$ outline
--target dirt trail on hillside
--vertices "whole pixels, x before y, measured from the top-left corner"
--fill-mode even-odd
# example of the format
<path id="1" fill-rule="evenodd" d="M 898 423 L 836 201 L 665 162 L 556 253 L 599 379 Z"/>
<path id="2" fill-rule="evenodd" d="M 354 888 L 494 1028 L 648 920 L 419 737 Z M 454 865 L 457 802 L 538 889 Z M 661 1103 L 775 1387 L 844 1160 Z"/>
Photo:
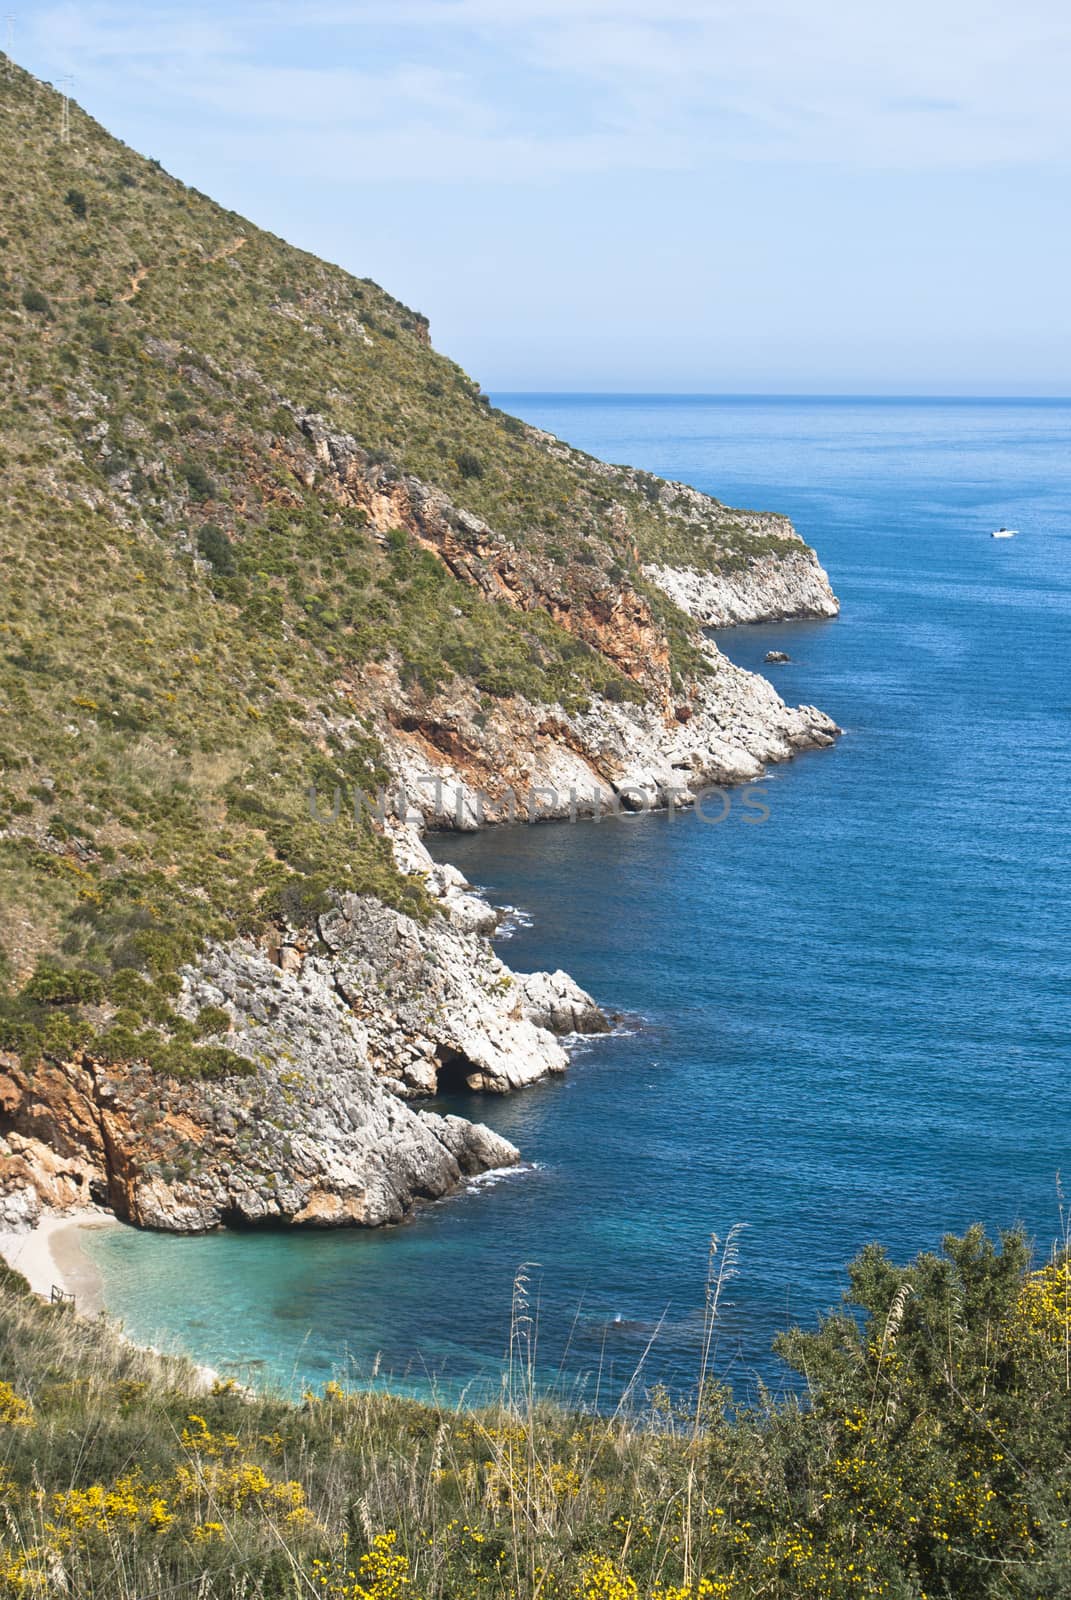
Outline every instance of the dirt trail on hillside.
<path id="1" fill-rule="evenodd" d="M 247 236 L 237 236 L 227 244 L 223 246 L 213 254 L 207 258 L 205 264 L 213 264 L 234 254 L 247 243 Z"/>
<path id="2" fill-rule="evenodd" d="M 116 297 L 118 302 L 127 303 L 133 300 L 139 291 L 142 283 L 148 275 L 150 269 L 146 266 L 139 266 L 131 277 L 130 282 L 130 288 Z"/>
<path id="3" fill-rule="evenodd" d="M 231 257 L 247 243 L 247 236 L 237 236 L 205 258 L 201 265 L 211 265 Z M 130 277 L 130 288 L 116 296 L 116 303 L 129 303 L 134 300 L 150 271 L 148 266 L 140 265 Z M 71 296 L 52 296 L 55 304 L 70 304 L 81 300 L 94 292 L 94 286 L 90 285 Z"/>

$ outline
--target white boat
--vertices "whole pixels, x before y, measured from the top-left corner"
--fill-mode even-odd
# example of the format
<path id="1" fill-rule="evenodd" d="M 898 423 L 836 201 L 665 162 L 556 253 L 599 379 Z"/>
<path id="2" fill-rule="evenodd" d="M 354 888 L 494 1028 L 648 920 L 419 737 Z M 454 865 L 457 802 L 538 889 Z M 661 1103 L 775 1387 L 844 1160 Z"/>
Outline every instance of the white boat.
<path id="1" fill-rule="evenodd" d="M 1018 530 L 1013 530 L 1002 526 L 1002 527 L 992 532 L 991 537 L 995 539 L 1009 539 L 1017 536 Z"/>

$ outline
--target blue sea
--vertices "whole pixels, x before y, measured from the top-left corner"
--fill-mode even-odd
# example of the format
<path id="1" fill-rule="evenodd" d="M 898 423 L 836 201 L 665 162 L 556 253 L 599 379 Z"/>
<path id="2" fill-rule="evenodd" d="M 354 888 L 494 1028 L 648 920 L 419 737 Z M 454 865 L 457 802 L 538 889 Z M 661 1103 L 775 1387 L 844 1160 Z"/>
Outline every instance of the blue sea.
<path id="1" fill-rule="evenodd" d="M 498 902 L 518 908 L 502 953 L 518 969 L 564 966 L 624 1020 L 618 1035 L 580 1047 L 569 1076 L 510 1097 L 453 1103 L 516 1141 L 527 1166 L 430 1208 L 402 1227 L 373 1233 L 231 1235 L 178 1239 L 113 1230 L 90 1239 L 109 1305 L 137 1338 L 162 1338 L 235 1373 L 292 1387 L 342 1377 L 473 1402 L 499 1385 L 515 1276 L 523 1266 L 542 1382 L 594 1405 L 613 1404 L 638 1369 L 634 1393 L 659 1380 L 685 1390 L 696 1376 L 710 1236 L 738 1228 L 739 1265 L 722 1303 L 715 1366 L 740 1392 L 789 1380 L 770 1348 L 777 1331 L 839 1303 L 850 1257 L 875 1238 L 901 1260 L 978 1220 L 993 1229 L 1023 1224 L 1044 1253 L 1061 1227 L 1060 1174 L 1071 1156 L 1071 817 L 1071 402 L 513 395 L 495 402 L 599 456 L 693 483 L 731 504 L 785 511 L 818 549 L 844 607 L 839 621 L 752 626 L 717 636 L 735 662 L 770 674 L 783 696 L 823 707 L 846 730 L 838 745 L 770 772 L 765 825 L 746 825 L 738 808 L 718 827 L 680 813 L 439 837 L 434 846 Z M 763 667 L 771 648 L 788 650 L 790 665 Z M 1021 531 L 1009 542 L 988 537 L 1002 522 Z"/>

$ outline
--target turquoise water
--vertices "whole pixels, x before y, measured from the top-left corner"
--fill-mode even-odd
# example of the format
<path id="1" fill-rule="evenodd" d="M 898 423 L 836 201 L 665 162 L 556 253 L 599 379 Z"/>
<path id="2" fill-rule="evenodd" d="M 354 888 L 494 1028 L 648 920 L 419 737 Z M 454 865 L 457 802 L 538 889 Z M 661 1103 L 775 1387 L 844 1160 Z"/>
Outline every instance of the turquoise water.
<path id="1" fill-rule="evenodd" d="M 498 1381 L 516 1269 L 528 1262 L 542 1374 L 601 1402 L 615 1398 L 657 1330 L 642 1376 L 687 1386 L 696 1369 L 708 1234 L 746 1224 L 717 1352 L 720 1371 L 745 1390 L 755 1374 L 782 1381 L 769 1341 L 790 1320 L 808 1320 L 839 1298 L 847 1258 L 874 1237 L 900 1259 L 979 1218 L 993 1227 L 1024 1222 L 1044 1249 L 1059 1227 L 1057 1175 L 1069 1157 L 1069 779 L 1071 775 L 1071 403 L 846 401 L 496 396 L 498 402 L 597 454 L 691 481 L 731 502 L 787 511 L 819 549 L 844 605 L 841 620 L 738 629 L 719 640 L 737 662 L 758 667 L 767 648 L 789 649 L 792 665 L 769 669 L 785 697 L 820 704 L 847 730 L 836 750 L 808 755 L 770 775 L 767 824 L 704 826 L 687 814 L 442 838 L 435 847 L 496 898 L 530 913 L 503 950 L 516 967 L 566 966 L 632 1029 L 581 1051 L 569 1077 L 474 1109 L 520 1145 L 532 1167 L 424 1211 L 412 1224 L 379 1233 L 164 1238 L 111 1232 L 92 1238 L 110 1304 L 140 1338 L 163 1332 L 197 1355 L 286 1382 L 322 1381 L 337 1368 L 413 1391 L 476 1395 Z M 1022 530 L 1012 542 L 987 537 L 1000 522 Z"/>

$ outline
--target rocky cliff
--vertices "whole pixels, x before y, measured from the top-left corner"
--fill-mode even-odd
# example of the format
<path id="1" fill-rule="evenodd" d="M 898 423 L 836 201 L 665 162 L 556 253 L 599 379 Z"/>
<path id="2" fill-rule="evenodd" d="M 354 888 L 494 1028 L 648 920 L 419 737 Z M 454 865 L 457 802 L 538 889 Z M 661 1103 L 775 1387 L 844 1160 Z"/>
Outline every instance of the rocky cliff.
<path id="1" fill-rule="evenodd" d="M 831 618 L 838 614 L 839 604 L 830 588 L 828 577 L 817 561 L 814 552 L 803 546 L 797 553 L 757 555 L 731 571 L 703 571 L 690 566 L 680 567 L 648 565 L 644 573 L 683 611 L 705 626 L 720 627 L 771 620 L 802 618 Z"/>
<path id="2" fill-rule="evenodd" d="M 503 820 L 512 804 L 531 820 L 612 810 L 619 797 L 632 809 L 691 803 L 701 785 L 756 778 L 766 762 L 786 760 L 799 749 L 828 745 L 837 731 L 829 718 L 812 706 L 787 708 L 766 680 L 735 667 L 710 641 L 695 639 L 689 678 L 675 681 L 667 635 L 642 593 L 613 587 L 593 567 L 561 565 L 500 536 L 482 519 L 456 506 L 443 491 L 374 463 L 354 439 L 325 431 L 320 419 L 304 414 L 299 422 L 310 449 L 292 454 L 292 466 L 310 486 L 323 477 L 325 491 L 360 510 L 380 536 L 403 527 L 460 582 L 513 609 L 547 614 L 611 663 L 640 690 L 633 699 L 592 696 L 581 709 L 534 701 L 522 691 L 497 705 L 472 682 L 457 677 L 445 692 L 417 693 L 387 669 L 353 678 L 352 697 L 373 719 L 389 766 L 422 816 L 433 825 L 463 827 Z M 649 566 L 646 573 L 682 610 L 702 623 L 721 624 L 794 616 L 835 616 L 838 607 L 825 574 L 787 519 L 732 512 L 684 485 L 665 484 L 667 514 L 700 532 L 699 554 L 716 563 L 729 529 L 779 541 L 786 549 L 754 556 L 728 571 Z M 538 430 L 530 430 L 541 448 L 587 460 Z M 633 474 L 596 463 L 595 472 L 630 482 Z"/>
<path id="3" fill-rule="evenodd" d="M 382 738 L 385 758 L 410 806 L 431 826 L 471 829 L 487 822 L 524 821 L 691 805 L 703 786 L 740 783 L 760 777 L 767 764 L 788 760 L 801 750 L 830 746 L 838 731 L 830 718 L 813 706 L 788 707 L 766 679 L 736 667 L 712 644 L 700 645 L 709 671 L 665 709 L 653 701 L 640 706 L 598 699 L 579 712 L 514 698 L 508 710 L 484 710 L 478 696 L 462 689 L 427 702 L 419 718 L 383 717 Z"/>
<path id="4" fill-rule="evenodd" d="M 243 940 L 210 947 L 183 974 L 178 1013 L 192 1018 L 212 1006 L 220 1017 L 219 1041 L 254 1068 L 247 1076 L 196 1082 L 163 1077 L 138 1061 L 118 1065 L 94 1059 L 92 1052 L 27 1064 L 11 1053 L 0 1055 L 0 1221 L 10 1226 L 31 1221 L 41 1205 L 63 1210 L 96 1201 L 139 1227 L 195 1232 L 222 1224 L 375 1225 L 400 1221 L 416 1203 L 444 1196 L 470 1176 L 518 1162 L 518 1150 L 480 1123 L 411 1106 L 413 1100 L 459 1089 L 504 1092 L 566 1068 L 568 1057 L 559 1035 L 609 1026 L 593 1000 L 563 973 L 516 976 L 496 957 L 486 935 L 496 914 L 470 894 L 456 869 L 435 867 L 415 837 L 402 835 L 399 846 L 409 870 L 424 872 L 436 893 L 437 914 L 422 924 L 369 897 L 341 897 L 312 930 L 277 930 L 272 940 Z"/>
<path id="5" fill-rule="evenodd" d="M 143 1226 L 201 1228 L 221 1222 L 382 1223 L 516 1153 L 481 1126 L 418 1105 L 444 1089 L 502 1093 L 567 1066 L 563 1033 L 606 1026 L 595 1003 L 563 974 L 513 975 L 493 953 L 494 914 L 423 850 L 418 830 L 691 804 L 706 784 L 744 781 L 837 733 L 821 710 L 785 705 L 768 681 L 739 670 L 704 637 L 700 625 L 837 610 L 818 560 L 785 519 L 731 508 L 687 486 L 598 460 L 494 407 L 471 377 L 431 347 L 427 320 L 382 289 L 256 228 L 128 149 L 73 105 L 64 141 L 54 91 L 10 65 L 0 100 L 0 179 L 5 245 L 0 285 L 0 563 L 0 1190 L 10 1216 L 95 1195 Z"/>

